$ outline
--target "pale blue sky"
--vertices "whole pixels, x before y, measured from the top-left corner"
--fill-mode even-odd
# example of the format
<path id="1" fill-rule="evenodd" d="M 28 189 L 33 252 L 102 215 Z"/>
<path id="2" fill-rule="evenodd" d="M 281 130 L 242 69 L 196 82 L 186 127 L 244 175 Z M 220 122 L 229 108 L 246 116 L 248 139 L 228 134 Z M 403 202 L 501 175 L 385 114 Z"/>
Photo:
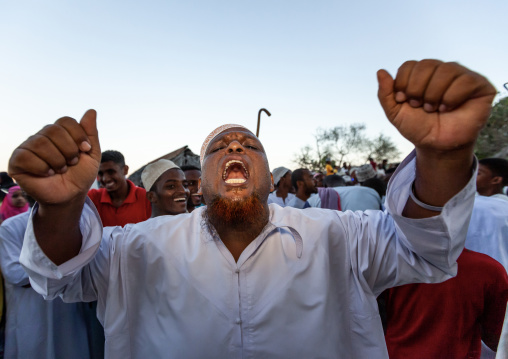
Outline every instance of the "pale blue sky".
<path id="1" fill-rule="evenodd" d="M 46 124 L 66 115 L 78 118 L 89 108 L 96 108 L 102 148 L 122 151 L 132 171 L 153 159 L 187 144 L 197 154 L 206 135 L 217 126 L 226 123 L 239 123 L 255 131 L 258 109 L 265 106 L 273 115 L 269 117 L 263 116 L 260 134 L 272 168 L 283 165 L 294 168 L 293 158 L 302 146 L 313 143 L 312 135 L 318 127 L 327 128 L 337 125 L 364 122 L 371 137 L 381 132 L 391 137 L 405 154 L 412 148 L 386 120 L 377 101 L 376 70 L 385 68 L 394 74 L 401 63 L 409 59 L 436 58 L 448 61 L 457 61 L 487 76 L 501 92 L 506 93 L 502 86 L 508 79 L 508 22 L 508 1 L 355 1 L 157 1 L 0 1 L 0 114 L 2 138 L 0 142 L 0 171 L 6 170 L 8 158 L 15 147 Z"/>

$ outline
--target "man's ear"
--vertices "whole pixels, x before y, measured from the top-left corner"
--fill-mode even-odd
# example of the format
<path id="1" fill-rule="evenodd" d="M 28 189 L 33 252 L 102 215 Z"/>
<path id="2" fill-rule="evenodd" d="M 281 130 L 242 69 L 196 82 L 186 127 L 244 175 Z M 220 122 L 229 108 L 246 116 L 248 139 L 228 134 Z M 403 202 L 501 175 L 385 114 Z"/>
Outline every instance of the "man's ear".
<path id="1" fill-rule="evenodd" d="M 271 179 L 270 192 L 273 192 L 275 190 L 274 183 L 273 175 L 274 174 L 270 173 Z"/>
<path id="2" fill-rule="evenodd" d="M 154 192 L 150 191 L 146 192 L 146 198 L 152 203 L 156 203 L 157 201 L 157 197 L 156 197 Z"/>
<path id="3" fill-rule="evenodd" d="M 494 185 L 498 185 L 502 184 L 503 180 L 503 177 L 499 176 L 495 176 L 491 179 L 491 183 Z"/>
<path id="4" fill-rule="evenodd" d="M 198 180 L 198 189 L 196 193 L 200 195 L 202 195 L 201 184 L 201 176 Z"/>
<path id="5" fill-rule="evenodd" d="M 128 173 L 129 167 L 129 166 L 125 165 L 123 168 L 123 173 L 125 177 Z"/>

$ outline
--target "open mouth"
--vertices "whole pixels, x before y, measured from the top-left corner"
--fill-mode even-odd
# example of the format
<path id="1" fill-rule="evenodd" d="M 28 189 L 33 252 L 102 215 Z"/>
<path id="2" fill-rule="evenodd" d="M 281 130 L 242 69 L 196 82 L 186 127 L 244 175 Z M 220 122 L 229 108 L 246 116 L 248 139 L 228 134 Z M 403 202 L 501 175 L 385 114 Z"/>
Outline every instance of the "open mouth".
<path id="1" fill-rule="evenodd" d="M 223 180 L 228 184 L 241 184 L 245 182 L 249 178 L 249 174 L 247 169 L 242 161 L 238 160 L 231 160 L 226 163 L 222 176 Z"/>
<path id="2" fill-rule="evenodd" d="M 186 197 L 182 197 L 180 198 L 176 198 L 175 197 L 174 202 L 185 202 L 187 200 Z"/>

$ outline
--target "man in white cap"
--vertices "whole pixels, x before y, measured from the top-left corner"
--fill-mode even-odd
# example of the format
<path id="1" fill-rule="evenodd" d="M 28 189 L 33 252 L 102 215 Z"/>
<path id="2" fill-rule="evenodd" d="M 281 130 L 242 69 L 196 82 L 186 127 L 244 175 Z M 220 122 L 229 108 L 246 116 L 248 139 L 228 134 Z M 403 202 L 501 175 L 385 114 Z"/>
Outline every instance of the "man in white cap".
<path id="1" fill-rule="evenodd" d="M 294 171 L 291 176 L 291 181 L 293 186 L 296 190 L 295 197 L 289 201 L 288 206 L 295 208 L 304 209 L 310 207 L 309 201 L 307 201 L 312 194 L 317 194 L 318 190 L 315 184 L 316 184 L 311 172 L 307 169 L 303 168 L 299 168 Z"/>
<path id="2" fill-rule="evenodd" d="M 378 175 L 374 169 L 371 164 L 364 164 L 356 169 L 356 176 L 357 180 L 361 183 L 368 180 L 369 179 L 374 178 Z"/>
<path id="3" fill-rule="evenodd" d="M 186 178 L 182 170 L 176 164 L 169 160 L 165 159 L 160 159 L 158 161 L 148 164 L 143 171 L 141 175 L 142 182 L 147 192 L 146 196 L 151 203 L 152 209 L 151 218 L 165 215 L 175 215 L 187 212 L 187 201 L 190 195 Z"/>
<path id="4" fill-rule="evenodd" d="M 268 199 L 268 203 L 274 203 L 279 205 L 283 207 L 287 206 L 290 201 L 295 197 L 295 194 L 291 193 L 292 185 L 291 179 L 292 171 L 285 167 L 278 167 L 273 169 L 272 173 L 274 185 L 276 188 L 276 190 L 270 193 Z"/>
<path id="5" fill-rule="evenodd" d="M 442 281 L 456 274 L 456 258 L 462 250 L 473 201 L 476 165 L 472 150 L 478 133 L 487 120 L 496 91 L 485 78 L 456 63 L 425 60 L 420 62 L 408 61 L 401 66 L 395 80 L 384 70 L 378 71 L 379 99 L 389 121 L 417 147 L 393 176 L 387 198 L 387 211 L 343 212 L 320 209 L 301 210 L 267 204 L 267 199 L 273 185 L 263 145 L 252 132 L 238 125 L 221 126 L 209 135 L 201 150 L 202 169 L 201 188 L 207 205 L 187 215 L 160 217 L 124 227 L 102 227 L 93 206 L 86 198 L 86 192 L 95 177 L 100 157 L 95 110 L 88 111 L 79 123 L 70 118 L 63 118 L 31 137 L 14 151 L 9 163 L 9 172 L 25 190 L 39 202 L 29 223 L 20 260 L 31 277 L 34 288 L 49 299 L 59 295 L 68 301 L 99 299 L 98 314 L 106 329 L 106 357 L 111 358 L 276 358 L 353 358 L 388 358 L 375 297 L 385 289 L 413 281 Z"/>

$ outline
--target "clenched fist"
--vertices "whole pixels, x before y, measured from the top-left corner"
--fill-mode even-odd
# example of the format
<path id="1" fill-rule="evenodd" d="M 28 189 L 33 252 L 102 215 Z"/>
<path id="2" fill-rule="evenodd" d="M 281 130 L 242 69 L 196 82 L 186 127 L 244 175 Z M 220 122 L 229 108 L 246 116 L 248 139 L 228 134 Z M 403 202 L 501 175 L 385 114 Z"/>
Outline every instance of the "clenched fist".
<path id="1" fill-rule="evenodd" d="M 95 110 L 89 110 L 84 115 L 79 123 L 70 117 L 61 118 L 51 125 L 47 126 L 29 138 L 14 150 L 9 162 L 9 173 L 27 193 L 40 203 L 48 205 L 61 204 L 80 197 L 84 199 L 97 174 L 101 157 L 101 153 L 96 124 L 96 114 Z"/>
<path id="2" fill-rule="evenodd" d="M 384 70 L 378 71 L 379 90 L 378 95 L 381 104 L 389 120 L 405 138 L 412 142 L 417 148 L 436 151 L 449 151 L 473 146 L 478 135 L 488 118 L 496 91 L 486 78 L 456 63 L 446 63 L 436 60 L 423 60 L 419 62 L 413 61 L 406 61 L 399 69 L 395 80 Z"/>

